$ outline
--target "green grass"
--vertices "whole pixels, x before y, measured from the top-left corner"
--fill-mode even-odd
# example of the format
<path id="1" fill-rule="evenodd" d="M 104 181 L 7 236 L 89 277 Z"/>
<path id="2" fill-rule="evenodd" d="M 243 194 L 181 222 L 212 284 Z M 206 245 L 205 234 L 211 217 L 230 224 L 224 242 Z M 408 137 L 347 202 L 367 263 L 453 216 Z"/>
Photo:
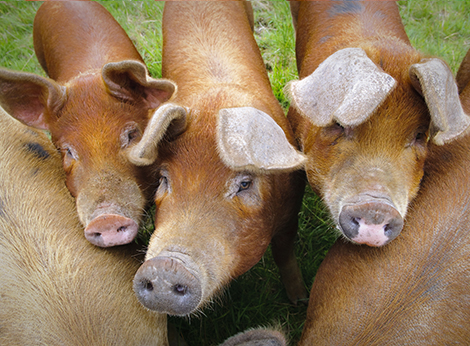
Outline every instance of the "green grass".
<path id="1" fill-rule="evenodd" d="M 216 345 L 231 335 L 251 327 L 274 324 L 279 325 L 287 332 L 293 343 L 299 339 L 306 312 L 306 306 L 290 304 L 279 280 L 269 249 L 265 256 L 254 268 L 234 281 L 221 297 L 198 317 L 188 319 L 170 318 L 171 322 L 177 326 L 191 346 L 204 345 Z M 399 1 L 400 10 L 406 30 L 413 45 L 424 53 L 439 56 L 449 63 L 454 74 L 470 46 L 470 0 L 439 1 L 425 0 Z M 283 93 L 283 87 L 290 80 L 296 78 L 294 33 L 292 28 L 288 4 L 283 1 L 253 1 L 255 13 L 255 33 L 276 96 L 287 111 L 288 103 Z M 11 2 L 0 2 L 0 65 L 11 69 L 38 73 L 44 75 L 35 57 L 32 42 L 32 23 L 35 12 L 40 3 L 15 1 Z M 128 33 L 146 62 L 152 75 L 156 77 L 161 76 L 161 15 L 163 6 L 162 2 L 122 1 L 107 1 L 102 4 L 109 10 Z M 299 236 L 297 242 L 297 254 L 307 287 L 311 286 L 318 267 L 335 238 L 326 212 L 317 197 L 307 188 L 299 221 Z"/>

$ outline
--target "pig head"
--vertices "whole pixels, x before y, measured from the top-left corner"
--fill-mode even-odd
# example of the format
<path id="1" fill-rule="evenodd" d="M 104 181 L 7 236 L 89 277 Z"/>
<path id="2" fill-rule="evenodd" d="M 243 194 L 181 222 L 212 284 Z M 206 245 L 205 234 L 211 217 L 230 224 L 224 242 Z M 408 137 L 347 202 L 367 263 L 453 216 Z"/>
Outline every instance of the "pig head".
<path id="1" fill-rule="evenodd" d="M 147 164 L 156 160 L 159 167 L 159 184 L 155 198 L 156 206 L 155 229 L 149 244 L 145 262 L 138 271 L 134 280 L 134 288 L 139 299 L 143 305 L 151 309 L 175 315 L 185 315 L 195 312 L 211 300 L 212 296 L 234 278 L 245 272 L 259 261 L 274 235 L 283 228 L 296 226 L 295 216 L 298 205 L 292 202 L 293 196 L 301 194 L 302 184 L 296 184 L 293 174 L 286 174 L 303 165 L 304 158 L 288 141 L 281 127 L 277 125 L 269 115 L 253 107 L 239 107 L 221 108 L 220 94 L 207 103 L 213 106 L 208 109 L 189 109 L 170 104 L 164 105 L 156 112 L 141 141 L 130 150 L 136 164 Z M 155 138 L 167 138 L 156 144 Z M 223 106 L 231 105 L 224 101 Z M 158 124 L 152 132 L 152 126 Z"/>
<path id="2" fill-rule="evenodd" d="M 442 144 L 450 141 L 464 132 L 470 123 L 469 118 L 463 111 L 459 101 L 456 83 L 447 64 L 436 58 L 424 58 L 410 46 L 403 29 L 394 34 L 391 28 L 384 37 L 367 40 L 359 35 L 373 27 L 378 17 L 371 13 L 382 13 L 383 27 L 403 28 L 394 2 L 366 2 L 354 4 L 354 15 L 347 13 L 351 31 L 345 30 L 330 3 L 300 3 L 297 15 L 298 63 L 300 80 L 291 82 L 287 88 L 292 106 L 288 115 L 301 148 L 308 158 L 306 169 L 309 183 L 325 202 L 337 227 L 346 238 L 356 243 L 380 247 L 394 239 L 401 231 L 409 203 L 416 195 L 422 178 L 428 143 Z M 313 31 L 304 31 L 310 12 L 308 7 L 322 6 L 320 22 Z"/>
<path id="3" fill-rule="evenodd" d="M 105 64 L 101 71 L 81 75 L 63 84 L 37 75 L 0 69 L 0 104 L 14 117 L 27 125 L 50 131 L 52 141 L 61 153 L 66 176 L 66 185 L 76 200 L 79 217 L 85 229 L 85 237 L 96 245 L 105 247 L 129 243 L 136 235 L 143 210 L 154 189 L 149 182 L 152 182 L 152 167 L 138 168 L 130 162 L 127 156 L 128 149 L 134 142 L 139 140 L 147 124 L 149 111 L 170 98 L 175 90 L 175 86 L 171 81 L 153 79 L 148 75 L 146 67 L 140 62 L 131 60 Z"/>

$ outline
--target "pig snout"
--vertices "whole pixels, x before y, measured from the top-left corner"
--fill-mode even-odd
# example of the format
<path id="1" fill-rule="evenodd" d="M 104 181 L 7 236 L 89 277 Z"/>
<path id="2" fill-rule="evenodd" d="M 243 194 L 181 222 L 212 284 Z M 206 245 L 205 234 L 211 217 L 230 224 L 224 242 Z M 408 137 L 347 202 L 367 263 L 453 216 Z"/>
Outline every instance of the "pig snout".
<path id="1" fill-rule="evenodd" d="M 86 239 L 96 246 L 105 247 L 110 247 L 118 245 L 128 244 L 137 236 L 138 230 L 138 224 L 133 220 L 121 215 L 109 213 L 110 214 L 102 214 L 91 221 L 85 229 L 85 235 Z"/>
<path id="2" fill-rule="evenodd" d="M 355 243 L 378 247 L 386 244 L 397 237 L 403 227 L 403 219 L 398 210 L 391 205 L 387 203 L 379 201 L 370 201 L 368 202 L 343 206 L 339 216 L 339 225 L 345 236 Z"/>
<path id="3" fill-rule="evenodd" d="M 197 275 L 191 267 L 191 269 L 185 264 L 191 261 L 188 256 L 183 255 L 179 258 L 166 256 L 158 256 L 150 259 L 144 262 L 137 272 L 134 279 L 134 290 L 141 304 L 150 309 L 162 313 L 181 316 L 190 314 L 195 310 L 200 303 L 202 298 L 202 287 Z"/>
<path id="4" fill-rule="evenodd" d="M 137 235 L 144 208 L 145 208 L 146 200 L 136 181 L 132 179 L 127 179 L 119 176 L 118 172 L 108 173 L 104 172 L 93 176 L 89 179 L 85 181 L 84 187 L 78 194 L 76 201 L 79 218 L 85 229 L 85 236 L 92 244 L 102 247 L 109 247 L 131 243 Z"/>

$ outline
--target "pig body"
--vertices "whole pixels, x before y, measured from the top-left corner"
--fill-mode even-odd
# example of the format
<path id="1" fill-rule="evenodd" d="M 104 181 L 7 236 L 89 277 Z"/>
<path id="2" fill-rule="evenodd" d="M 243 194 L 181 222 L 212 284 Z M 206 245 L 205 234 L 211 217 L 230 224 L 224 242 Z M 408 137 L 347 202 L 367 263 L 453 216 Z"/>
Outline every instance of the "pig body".
<path id="1" fill-rule="evenodd" d="M 166 316 L 145 310 L 132 293 L 132 279 L 139 264 L 132 249 L 106 250 L 97 248 L 84 239 L 80 233 L 81 227 L 72 198 L 64 185 L 64 176 L 60 156 L 44 133 L 28 128 L 0 110 L 0 263 L 0 345 L 153 345 L 158 346 L 167 345 L 167 333 Z"/>
<path id="2" fill-rule="evenodd" d="M 173 105 L 158 110 L 151 123 L 166 124 L 163 128 L 149 124 L 141 142 L 135 148 L 134 157 L 143 164 L 156 161 L 159 168 L 159 186 L 156 193 L 156 209 L 155 229 L 149 244 L 145 262 L 136 275 L 134 283 L 136 293 L 142 303 L 151 309 L 177 315 L 185 315 L 196 312 L 209 302 L 219 290 L 258 262 L 272 239 L 273 254 L 290 298 L 294 301 L 306 295 L 293 251 L 293 245 L 304 184 L 297 170 L 303 164 L 304 156 L 293 148 L 293 137 L 281 107 L 273 95 L 262 59 L 253 36 L 247 11 L 252 9 L 247 2 L 167 2 L 163 13 L 163 46 L 162 73 L 164 77 L 175 81 L 178 86 L 178 95 Z M 156 151 L 155 141 L 163 136 L 167 139 L 160 141 Z"/>
<path id="3" fill-rule="evenodd" d="M 468 116 L 464 113 L 459 102 L 457 88 L 451 72 L 447 65 L 439 59 L 426 59 L 411 46 L 403 27 L 396 2 L 391 1 L 307 1 L 292 3 L 291 7 L 297 34 L 296 51 L 300 81 L 292 82 L 289 89 L 292 101 L 288 116 L 301 147 L 308 158 L 306 169 L 309 182 L 328 207 L 338 228 L 346 238 L 356 243 L 377 246 L 387 244 L 400 233 L 409 203 L 416 196 L 423 173 L 423 169 L 429 142 L 442 144 L 461 134 L 469 124 Z"/>
<path id="4" fill-rule="evenodd" d="M 412 203 L 402 235 L 392 243 L 383 248 L 377 249 L 358 247 L 340 240 L 334 245 L 319 268 L 311 291 L 307 319 L 299 345 L 466 345 L 470 343 L 470 297 L 468 290 L 470 283 L 470 239 L 469 235 L 470 207 L 470 136 L 467 135 L 441 147 L 432 146 L 427 160 L 424 179 L 418 195 Z M 463 108 L 470 113 L 470 85 L 461 79 L 456 78 L 462 89 L 461 96 Z M 469 58 L 462 65 L 458 75 L 463 76 L 470 63 Z"/>
<path id="5" fill-rule="evenodd" d="M 153 180 L 152 167 L 137 167 L 130 163 L 127 157 L 128 148 L 138 141 L 147 124 L 150 109 L 157 108 L 161 103 L 170 98 L 175 89 L 174 84 L 168 81 L 151 79 L 142 59 L 127 35 L 106 9 L 96 2 L 79 2 L 47 2 L 40 7 L 34 20 L 34 46 L 39 61 L 51 79 L 32 74 L 0 70 L 0 102 L 7 111 L 25 124 L 50 131 L 52 140 L 61 153 L 67 178 L 66 183 L 71 193 L 76 199 L 78 213 L 88 239 L 96 245 L 105 247 L 129 243 L 136 236 L 143 211 L 155 188 L 149 183 Z"/>

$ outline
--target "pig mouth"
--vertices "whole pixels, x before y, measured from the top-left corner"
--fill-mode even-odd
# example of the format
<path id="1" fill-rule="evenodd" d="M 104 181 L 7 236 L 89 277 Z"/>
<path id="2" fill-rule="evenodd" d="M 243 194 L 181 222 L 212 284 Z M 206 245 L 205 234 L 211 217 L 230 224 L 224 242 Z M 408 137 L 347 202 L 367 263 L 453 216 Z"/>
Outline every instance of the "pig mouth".
<path id="1" fill-rule="evenodd" d="M 144 262 L 135 275 L 133 285 L 135 294 L 142 305 L 151 310 L 172 315 L 185 316 L 195 312 L 202 302 L 203 294 L 203 290 L 198 267 L 189 255 L 168 251 L 163 251 L 157 256 L 149 259 Z"/>

